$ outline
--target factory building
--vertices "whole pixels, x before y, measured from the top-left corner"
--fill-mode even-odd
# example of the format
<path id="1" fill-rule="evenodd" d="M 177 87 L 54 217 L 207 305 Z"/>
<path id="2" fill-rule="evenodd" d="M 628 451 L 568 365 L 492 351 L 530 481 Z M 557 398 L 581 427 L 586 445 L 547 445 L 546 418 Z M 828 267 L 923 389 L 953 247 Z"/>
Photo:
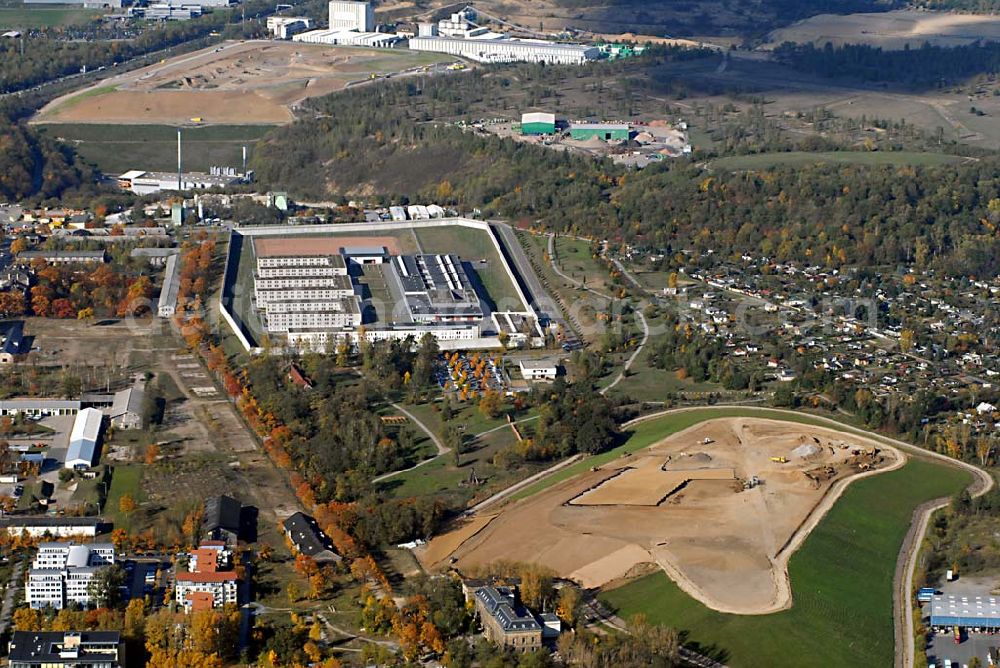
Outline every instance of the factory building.
<path id="1" fill-rule="evenodd" d="M 359 2 L 347 0 L 332 0 L 329 4 L 329 27 L 300 33 L 293 36 L 293 41 L 318 44 L 355 46 L 379 48 L 389 48 L 402 41 L 402 37 L 394 33 L 376 32 L 374 11 L 370 2 Z"/>
<path id="2" fill-rule="evenodd" d="M 360 33 L 370 33 L 375 31 L 375 23 L 374 10 L 370 2 L 364 1 L 340 0 L 331 0 L 328 5 L 329 19 L 329 28 L 333 30 L 356 31 Z"/>
<path id="3" fill-rule="evenodd" d="M 410 38 L 409 48 L 414 50 L 443 53 L 485 63 L 503 63 L 522 62 L 556 64 L 579 65 L 598 59 L 601 55 L 598 48 L 579 44 L 559 43 L 546 41 L 508 38 L 496 33 L 485 33 L 467 38 L 420 36 Z"/>
<path id="4" fill-rule="evenodd" d="M 1000 597 L 982 596 L 933 595 L 930 601 L 930 627 L 950 630 L 956 627 L 971 629 L 1000 630 Z"/>
<path id="5" fill-rule="evenodd" d="M 267 18 L 267 28 L 270 34 L 277 39 L 286 40 L 291 39 L 294 35 L 309 30 L 311 26 L 311 20 L 306 17 L 295 17 L 271 16 Z"/>
<path id="6" fill-rule="evenodd" d="M 200 17 L 203 12 L 201 4 L 191 4 L 155 3 L 149 5 L 144 8 L 133 8 L 129 11 L 134 15 L 140 12 L 142 17 L 148 20 L 173 21 L 184 21 Z"/>
<path id="7" fill-rule="evenodd" d="M 306 43 L 334 46 L 352 46 L 376 48 L 391 48 L 402 41 L 402 37 L 394 33 L 370 32 L 361 32 L 338 29 L 319 29 L 297 34 L 292 37 L 292 41 Z"/>
<path id="8" fill-rule="evenodd" d="M 521 126 L 522 135 L 550 135 L 555 133 L 556 129 L 556 119 L 554 114 L 540 112 L 522 113 Z"/>
<path id="9" fill-rule="evenodd" d="M 574 123 L 570 125 L 570 134 L 572 139 L 576 140 L 585 141 L 594 138 L 606 141 L 628 140 L 630 135 L 630 128 L 628 124 L 622 123 Z"/>
<path id="10" fill-rule="evenodd" d="M 240 175 L 230 168 L 213 168 L 212 173 L 192 172 L 186 172 L 179 175 L 175 172 L 151 172 L 140 170 L 132 170 L 120 175 L 117 182 L 121 188 L 139 195 L 153 194 L 162 191 L 179 191 L 200 190 L 214 188 L 225 188 L 239 183 L 244 180 L 244 175 Z"/>
<path id="11" fill-rule="evenodd" d="M 402 296 L 410 320 L 417 324 L 472 322 L 479 322 L 485 315 L 478 296 L 467 275 L 458 255 L 422 255 L 394 256 L 386 276 L 390 290 Z"/>

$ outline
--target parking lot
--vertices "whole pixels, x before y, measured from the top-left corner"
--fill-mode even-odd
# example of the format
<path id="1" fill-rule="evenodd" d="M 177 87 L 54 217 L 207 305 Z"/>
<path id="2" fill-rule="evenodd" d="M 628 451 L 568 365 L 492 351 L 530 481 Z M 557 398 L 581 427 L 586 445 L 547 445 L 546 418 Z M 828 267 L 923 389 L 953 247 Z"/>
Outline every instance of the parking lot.
<path id="1" fill-rule="evenodd" d="M 992 665 L 987 658 L 990 650 L 1000 647 L 1000 633 L 977 633 L 963 628 L 960 642 L 956 644 L 953 631 L 949 629 L 940 633 L 929 633 L 927 650 L 928 664 L 941 668 L 947 665 L 945 661 L 950 661 L 953 668 L 964 668 L 968 666 L 973 657 L 978 657 L 983 667 Z M 996 576 L 965 576 L 951 582 L 941 582 L 937 588 L 939 592 L 946 595 L 976 597 L 990 596 L 997 586 L 998 580 Z M 924 604 L 923 609 L 923 623 L 929 627 L 929 604 Z"/>
<path id="2" fill-rule="evenodd" d="M 505 394 L 510 388 L 510 380 L 503 367 L 501 358 L 478 353 L 470 355 L 463 353 L 443 354 L 435 371 L 435 377 L 439 386 L 447 392 L 454 392 L 464 399 L 491 390 Z"/>

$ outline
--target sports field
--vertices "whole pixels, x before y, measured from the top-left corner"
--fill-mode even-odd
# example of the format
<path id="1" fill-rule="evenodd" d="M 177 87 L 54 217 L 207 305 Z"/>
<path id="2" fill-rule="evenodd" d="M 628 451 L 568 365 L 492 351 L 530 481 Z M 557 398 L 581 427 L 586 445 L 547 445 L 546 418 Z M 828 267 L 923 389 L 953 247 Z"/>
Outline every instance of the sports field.
<path id="1" fill-rule="evenodd" d="M 603 600 L 625 618 L 637 613 L 645 614 L 651 622 L 667 625 L 687 635 L 689 643 L 700 646 L 735 668 L 759 666 L 785 667 L 890 666 L 893 662 L 892 582 L 897 556 L 915 507 L 924 501 L 957 493 L 970 482 L 967 474 L 957 469 L 911 458 L 903 468 L 853 483 L 791 559 L 788 568 L 794 597 L 791 609 L 764 616 L 740 616 L 713 612 L 684 593 L 663 573 L 649 575 L 602 595 Z"/>
<path id="2" fill-rule="evenodd" d="M 163 125 L 132 125 L 125 128 L 118 125 L 84 124 L 38 124 L 38 129 L 71 145 L 83 159 L 98 167 L 104 174 L 115 175 L 133 169 L 142 169 L 150 171 L 171 171 L 176 169 L 176 154 L 177 128 Z M 185 128 L 182 132 L 183 157 L 186 170 L 205 171 L 214 166 L 228 166 L 240 168 L 242 163 L 242 146 L 248 147 L 248 157 L 252 154 L 255 143 L 269 130 L 271 126 L 254 125 L 220 126 Z"/>
<path id="3" fill-rule="evenodd" d="M 422 53 L 404 49 L 394 50 L 342 47 L 271 41 L 231 42 L 174 58 L 108 79 L 93 87 L 65 95 L 46 105 L 32 120 L 37 123 L 55 123 L 227 125 L 282 124 L 293 120 L 293 109 L 304 100 L 340 90 L 353 83 L 407 71 L 417 72 L 452 59 L 442 54 Z"/>
<path id="4" fill-rule="evenodd" d="M 742 614 L 761 614 L 783 609 L 791 602 L 785 570 L 788 558 L 852 480 L 900 467 L 903 455 L 872 440 L 839 431 L 791 422 L 753 418 L 722 418 L 702 421 L 631 455 L 619 457 L 599 466 L 587 459 L 590 469 L 504 509 L 489 525 L 451 551 L 442 562 L 427 557 L 441 552 L 437 543 L 455 544 L 453 534 L 445 533 L 417 555 L 427 567 L 450 565 L 463 571 L 497 559 L 519 562 L 537 562 L 588 587 L 599 587 L 631 573 L 642 564 L 657 564 L 687 592 L 715 609 Z"/>
<path id="5" fill-rule="evenodd" d="M 795 167 L 821 163 L 906 166 L 934 166 L 959 163 L 970 158 L 937 153 L 898 152 L 836 151 L 834 152 L 788 152 L 766 153 L 750 155 L 731 156 L 712 161 L 710 165 L 713 169 L 738 171 L 743 170 L 766 169 L 779 166 L 790 166 Z"/>

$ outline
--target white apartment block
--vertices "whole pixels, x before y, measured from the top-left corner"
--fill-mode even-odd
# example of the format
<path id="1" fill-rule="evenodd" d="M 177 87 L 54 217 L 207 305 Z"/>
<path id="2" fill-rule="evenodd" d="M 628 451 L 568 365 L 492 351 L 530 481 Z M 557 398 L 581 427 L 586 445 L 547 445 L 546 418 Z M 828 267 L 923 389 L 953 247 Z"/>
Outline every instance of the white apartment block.
<path id="1" fill-rule="evenodd" d="M 40 544 L 37 554 L 32 567 L 38 569 L 64 569 L 69 564 L 92 566 L 110 565 L 115 563 L 115 549 L 112 543 L 92 543 L 83 545 L 71 543 L 46 542 Z"/>
<path id="2" fill-rule="evenodd" d="M 267 278 L 256 278 L 255 283 L 255 292 L 259 295 L 260 291 L 273 290 L 285 290 L 291 288 L 334 288 L 342 292 L 353 294 L 353 287 L 349 277 L 336 275 L 332 276 L 312 276 L 287 276 Z"/>
<path id="3" fill-rule="evenodd" d="M 227 604 L 236 604 L 238 600 L 238 580 L 235 572 L 188 572 L 177 574 L 175 590 L 176 600 L 184 606 L 185 612 L 190 612 L 197 604 L 198 599 L 204 600 L 210 598 L 210 607 L 220 608 Z"/>
<path id="4" fill-rule="evenodd" d="M 309 265 L 303 266 L 263 267 L 259 267 L 257 271 L 257 277 L 262 278 L 306 277 L 317 276 L 347 276 L 346 268 L 331 266 L 315 266 Z"/>
<path id="5" fill-rule="evenodd" d="M 316 305 L 310 305 L 310 309 L 298 312 L 274 312 L 269 308 L 265 316 L 267 331 L 272 332 L 287 332 L 291 329 L 312 328 L 321 328 L 338 329 L 359 327 L 362 323 L 361 311 L 356 297 L 354 300 L 342 300 L 322 303 L 323 310 L 312 310 Z"/>
<path id="6" fill-rule="evenodd" d="M 268 308 L 273 304 L 278 304 L 284 302 L 299 303 L 348 299 L 354 296 L 354 288 L 289 288 L 281 290 L 261 290 L 257 292 L 256 301 L 259 308 Z"/>
<path id="7" fill-rule="evenodd" d="M 340 255 L 297 255 L 293 256 L 279 255 L 265 255 L 257 257 L 257 271 L 267 268 L 302 267 L 330 267 L 342 269 L 341 275 L 347 275 L 345 259 Z"/>
<path id="8" fill-rule="evenodd" d="M 26 602 L 34 609 L 61 609 L 70 604 L 85 606 L 91 604 L 90 585 L 98 571 L 114 563 L 115 559 L 114 547 L 109 544 L 78 545 L 74 544 L 45 543 L 41 545 L 32 567 L 29 571 L 26 586 Z"/>
<path id="9" fill-rule="evenodd" d="M 355 300 L 350 298 L 344 298 L 340 295 L 335 294 L 326 299 L 313 298 L 297 299 L 277 299 L 267 303 L 267 315 L 294 313 L 322 312 L 330 310 L 341 311 L 349 311 L 354 309 Z M 348 302 L 338 307 L 338 302 Z M 334 307 L 331 309 L 331 302 Z"/>

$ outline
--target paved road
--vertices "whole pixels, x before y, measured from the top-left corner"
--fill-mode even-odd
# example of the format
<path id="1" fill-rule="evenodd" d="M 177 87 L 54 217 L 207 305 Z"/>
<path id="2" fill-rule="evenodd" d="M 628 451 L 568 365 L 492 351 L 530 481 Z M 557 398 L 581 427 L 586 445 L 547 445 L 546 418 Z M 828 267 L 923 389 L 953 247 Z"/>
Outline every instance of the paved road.
<path id="1" fill-rule="evenodd" d="M 555 302 L 545 289 L 531 265 L 512 228 L 504 223 L 491 223 L 492 227 L 498 234 L 508 252 L 509 259 L 513 262 L 531 301 L 541 315 L 551 321 L 558 321 L 562 319 Z"/>
<path id="2" fill-rule="evenodd" d="M 21 575 L 23 570 L 23 561 L 18 561 L 14 566 L 3 600 L 2 607 L 0 610 L 0 636 L 4 635 L 7 631 L 10 624 L 13 612 L 14 600 L 22 585 Z"/>

